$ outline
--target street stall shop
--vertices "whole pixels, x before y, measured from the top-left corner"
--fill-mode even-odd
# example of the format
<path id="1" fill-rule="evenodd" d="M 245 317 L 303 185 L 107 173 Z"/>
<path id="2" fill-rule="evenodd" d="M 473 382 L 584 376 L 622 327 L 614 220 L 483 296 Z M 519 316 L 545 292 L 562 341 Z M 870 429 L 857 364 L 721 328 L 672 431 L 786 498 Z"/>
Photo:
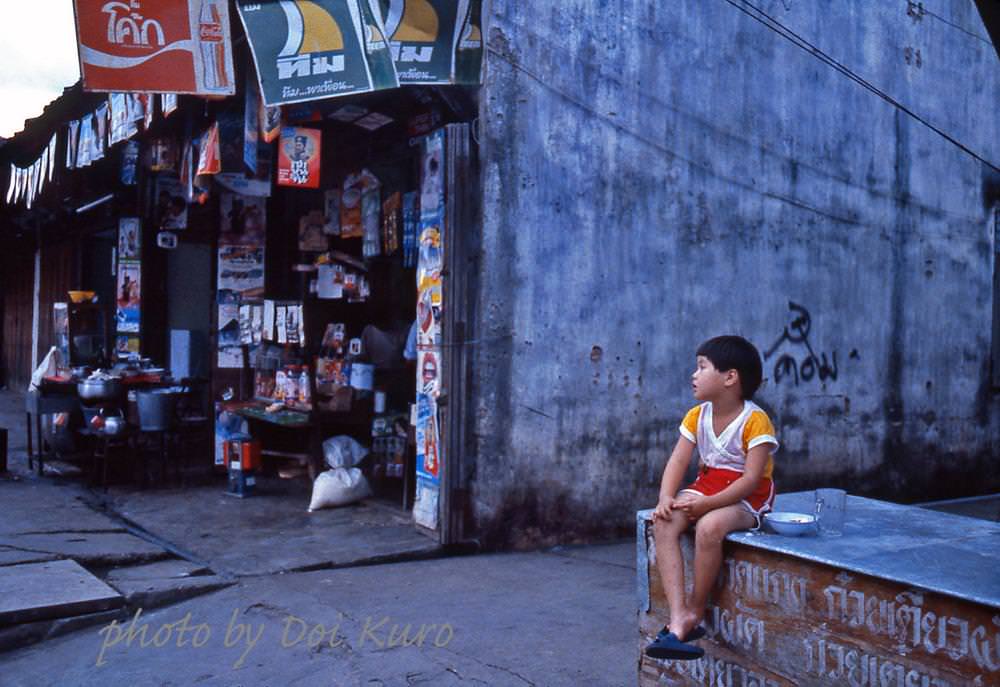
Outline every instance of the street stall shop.
<path id="1" fill-rule="evenodd" d="M 112 294 L 83 299 L 107 318 L 108 341 L 91 340 L 94 366 L 111 367 L 116 360 L 159 369 L 169 362 L 165 377 L 205 375 L 215 404 L 215 451 L 205 459 L 228 475 L 231 493 L 252 496 L 260 474 L 308 475 L 316 481 L 311 509 L 374 492 L 400 501 L 426 529 L 439 530 L 441 482 L 447 466 L 440 398 L 447 383 L 446 330 L 449 320 L 445 275 L 457 218 L 469 216 L 462 199 L 474 191 L 471 137 L 483 59 L 479 0 L 316 0 L 312 2 L 236 2 L 232 26 L 246 34 L 234 49 L 228 3 L 219 0 L 115 3 L 75 0 L 83 89 L 108 95 L 90 112 L 63 125 L 34 165 L 12 170 L 6 202 L 31 204 L 57 169 L 71 175 L 111 156 L 121 167 L 112 195 L 129 188 L 138 200 L 115 218 Z M 206 337 L 198 344 L 196 314 L 207 295 Z M 196 267 L 196 247 L 211 249 L 211 259 Z M 209 277 L 207 288 L 193 289 L 201 269 Z M 72 361 L 73 337 L 66 331 L 62 343 Z M 145 360 L 153 350 L 163 358 L 159 367 Z"/>

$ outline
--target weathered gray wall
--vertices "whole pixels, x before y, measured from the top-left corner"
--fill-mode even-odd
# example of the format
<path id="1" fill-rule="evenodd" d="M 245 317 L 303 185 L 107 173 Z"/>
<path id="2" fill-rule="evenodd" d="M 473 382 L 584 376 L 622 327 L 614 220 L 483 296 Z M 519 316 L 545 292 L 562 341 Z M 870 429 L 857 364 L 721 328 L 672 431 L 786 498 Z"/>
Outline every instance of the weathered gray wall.
<path id="1" fill-rule="evenodd" d="M 482 107 L 481 140 L 485 198 L 476 344 L 473 348 L 472 493 L 475 518 L 486 542 L 511 545 L 599 536 L 629 528 L 635 509 L 655 504 L 658 480 L 683 413 L 693 404 L 688 383 L 698 342 L 721 333 L 743 333 L 767 355 L 761 402 L 772 410 L 783 446 L 775 468 L 779 490 L 838 484 L 860 493 L 901 500 L 941 497 L 1000 487 L 993 456 L 1000 413 L 989 384 L 993 265 L 993 211 L 981 164 L 937 134 L 720 0 L 526 2 L 493 0 L 487 13 L 488 67 Z M 971 0 L 924 0 L 936 15 L 908 16 L 906 0 L 820 2 L 760 0 L 764 10 L 987 159 L 1000 164 L 1000 64 Z M 808 344 L 780 338 L 798 333 L 793 302 L 809 312 Z M 809 349 L 837 373 L 809 377 Z M 796 361 L 796 379 L 782 355 Z"/>

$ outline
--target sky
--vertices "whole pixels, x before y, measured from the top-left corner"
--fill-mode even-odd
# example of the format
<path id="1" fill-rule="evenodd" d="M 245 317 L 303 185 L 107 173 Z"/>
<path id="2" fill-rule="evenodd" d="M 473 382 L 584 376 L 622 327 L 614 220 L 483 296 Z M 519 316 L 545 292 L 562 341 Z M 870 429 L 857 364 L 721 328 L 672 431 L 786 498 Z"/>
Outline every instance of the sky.
<path id="1" fill-rule="evenodd" d="M 0 0 L 0 64 L 3 68 L 0 72 L 0 136 L 9 137 L 23 129 L 25 119 L 38 116 L 46 105 L 60 95 L 64 87 L 74 84 L 79 78 L 73 6 L 72 0 Z"/>

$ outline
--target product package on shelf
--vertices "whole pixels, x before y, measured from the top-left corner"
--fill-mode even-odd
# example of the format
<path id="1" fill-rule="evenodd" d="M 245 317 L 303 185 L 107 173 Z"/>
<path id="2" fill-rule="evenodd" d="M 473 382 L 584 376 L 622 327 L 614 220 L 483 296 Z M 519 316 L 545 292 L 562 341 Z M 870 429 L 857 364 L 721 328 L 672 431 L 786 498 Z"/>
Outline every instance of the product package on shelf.
<path id="1" fill-rule="evenodd" d="M 351 366 L 346 357 L 346 326 L 342 323 L 329 323 L 326 327 L 322 341 L 320 354 L 315 358 L 316 391 L 319 397 L 316 401 L 319 408 L 335 412 L 345 412 L 350 410 L 354 392 L 350 386 Z"/>

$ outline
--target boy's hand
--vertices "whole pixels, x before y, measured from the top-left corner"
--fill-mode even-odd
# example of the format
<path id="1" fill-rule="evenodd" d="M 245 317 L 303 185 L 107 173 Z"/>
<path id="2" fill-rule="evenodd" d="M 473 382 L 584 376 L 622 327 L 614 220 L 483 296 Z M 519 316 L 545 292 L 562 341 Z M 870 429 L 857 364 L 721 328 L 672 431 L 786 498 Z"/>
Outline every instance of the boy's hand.
<path id="1" fill-rule="evenodd" d="M 653 523 L 660 519 L 667 521 L 671 520 L 671 512 L 674 507 L 674 499 L 670 498 L 662 499 L 657 505 L 652 514 Z"/>
<path id="2" fill-rule="evenodd" d="M 673 502 L 673 509 L 683 511 L 690 521 L 695 521 L 708 511 L 706 496 L 695 494 L 685 493 Z"/>

